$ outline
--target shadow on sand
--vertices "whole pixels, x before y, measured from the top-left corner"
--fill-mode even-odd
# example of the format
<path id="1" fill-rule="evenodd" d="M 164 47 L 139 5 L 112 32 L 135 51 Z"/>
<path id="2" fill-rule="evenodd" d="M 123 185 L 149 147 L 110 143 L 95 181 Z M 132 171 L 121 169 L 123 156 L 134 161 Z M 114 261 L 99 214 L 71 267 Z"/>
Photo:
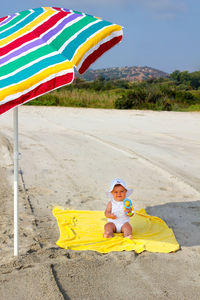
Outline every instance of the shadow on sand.
<path id="1" fill-rule="evenodd" d="M 161 205 L 151 206 L 145 207 L 148 214 L 159 217 L 165 221 L 169 227 L 173 229 L 175 236 L 180 246 L 190 247 L 191 246 L 200 246 L 200 200 L 195 201 L 187 202 L 180 202 L 168 203 Z"/>

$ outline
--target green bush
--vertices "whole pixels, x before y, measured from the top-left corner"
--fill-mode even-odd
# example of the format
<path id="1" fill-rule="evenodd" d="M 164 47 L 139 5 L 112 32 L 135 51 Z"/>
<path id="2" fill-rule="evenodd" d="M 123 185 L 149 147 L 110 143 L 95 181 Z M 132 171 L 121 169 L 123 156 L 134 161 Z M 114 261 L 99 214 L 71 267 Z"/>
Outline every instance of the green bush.
<path id="1" fill-rule="evenodd" d="M 153 103 L 157 103 L 164 95 L 162 91 L 158 88 L 154 87 L 150 88 L 149 88 L 147 92 L 146 98 L 146 102 Z"/>
<path id="2" fill-rule="evenodd" d="M 195 102 L 200 103 L 200 90 L 192 90 L 194 91 L 190 91 L 194 97 L 195 101 Z"/>
<path id="3" fill-rule="evenodd" d="M 191 104 L 195 103 L 195 98 L 193 94 L 191 92 L 185 91 L 179 90 L 181 91 L 177 91 L 176 94 L 175 99 L 178 103 Z"/>
<path id="4" fill-rule="evenodd" d="M 190 105 L 187 109 L 187 111 L 200 111 L 200 104 L 192 104 L 194 105 Z"/>
<path id="5" fill-rule="evenodd" d="M 114 103 L 114 107 L 118 109 L 129 109 L 133 107 L 133 98 L 131 93 L 124 93 L 121 97 L 117 98 Z"/>

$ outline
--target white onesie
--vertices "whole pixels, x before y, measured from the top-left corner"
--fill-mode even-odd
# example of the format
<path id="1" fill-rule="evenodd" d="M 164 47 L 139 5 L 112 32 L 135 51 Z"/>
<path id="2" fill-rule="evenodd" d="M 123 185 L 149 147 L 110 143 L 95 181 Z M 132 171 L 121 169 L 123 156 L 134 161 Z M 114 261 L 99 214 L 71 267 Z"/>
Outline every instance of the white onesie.
<path id="1" fill-rule="evenodd" d="M 111 222 L 115 224 L 116 228 L 116 232 L 121 232 L 121 229 L 124 224 L 128 222 L 129 222 L 130 217 L 125 214 L 124 209 L 123 201 L 116 201 L 113 199 L 111 200 L 112 206 L 112 208 L 111 213 L 115 215 L 118 218 L 114 219 L 108 218 L 108 222 Z"/>

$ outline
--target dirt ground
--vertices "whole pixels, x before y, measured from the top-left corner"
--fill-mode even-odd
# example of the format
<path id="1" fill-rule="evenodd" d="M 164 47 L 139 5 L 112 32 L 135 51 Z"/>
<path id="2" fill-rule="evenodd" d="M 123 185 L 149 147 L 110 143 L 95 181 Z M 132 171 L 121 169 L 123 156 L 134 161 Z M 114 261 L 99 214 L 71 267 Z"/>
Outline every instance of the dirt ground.
<path id="1" fill-rule="evenodd" d="M 199 162 L 200 152 L 200 113 L 161 112 L 128 110 L 107 110 L 95 109 L 23 106 L 19 108 L 19 147 L 21 154 L 19 165 L 19 202 L 20 254 L 19 258 L 13 257 L 13 130 L 12 111 L 0 117 L 0 234 L 0 300 L 15 299 L 19 300 L 62 299 L 80 300 L 101 299 L 128 299 L 162 299 L 200 299 L 200 166 Z M 144 252 L 138 255 L 134 251 L 104 254 L 90 251 L 73 251 L 61 249 L 55 245 L 60 233 L 51 209 L 56 205 L 66 208 L 88 210 L 104 210 L 108 200 L 105 195 L 112 179 L 117 177 L 124 179 L 128 187 L 134 189 L 133 198 L 135 209 L 145 208 L 148 213 L 162 218 L 173 230 L 181 249 L 175 253 L 165 254 Z"/>

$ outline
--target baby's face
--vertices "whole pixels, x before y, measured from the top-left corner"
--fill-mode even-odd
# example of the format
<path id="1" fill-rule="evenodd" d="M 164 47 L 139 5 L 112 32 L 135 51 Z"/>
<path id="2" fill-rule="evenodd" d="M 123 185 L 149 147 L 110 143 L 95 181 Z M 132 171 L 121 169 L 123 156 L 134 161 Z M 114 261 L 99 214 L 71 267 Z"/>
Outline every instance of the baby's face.
<path id="1" fill-rule="evenodd" d="M 122 186 L 120 185 L 116 185 L 118 186 L 114 186 L 112 193 L 113 197 L 115 201 L 123 201 L 125 199 L 127 190 Z"/>

